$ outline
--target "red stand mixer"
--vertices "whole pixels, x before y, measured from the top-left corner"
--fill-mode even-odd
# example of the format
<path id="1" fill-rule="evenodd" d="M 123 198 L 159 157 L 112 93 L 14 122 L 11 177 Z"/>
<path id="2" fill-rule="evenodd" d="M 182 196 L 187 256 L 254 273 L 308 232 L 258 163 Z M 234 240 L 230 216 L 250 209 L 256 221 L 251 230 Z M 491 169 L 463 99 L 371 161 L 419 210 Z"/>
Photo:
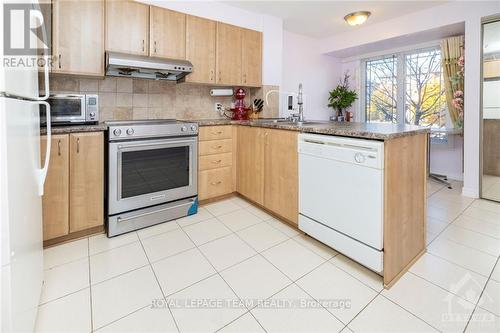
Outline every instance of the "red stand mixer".
<path id="1" fill-rule="evenodd" d="M 248 120 L 249 118 L 249 113 L 251 110 L 251 108 L 245 107 L 244 99 L 246 95 L 245 90 L 241 88 L 238 88 L 235 93 L 235 96 L 236 100 L 233 107 L 229 110 L 233 113 L 231 119 L 234 120 Z"/>

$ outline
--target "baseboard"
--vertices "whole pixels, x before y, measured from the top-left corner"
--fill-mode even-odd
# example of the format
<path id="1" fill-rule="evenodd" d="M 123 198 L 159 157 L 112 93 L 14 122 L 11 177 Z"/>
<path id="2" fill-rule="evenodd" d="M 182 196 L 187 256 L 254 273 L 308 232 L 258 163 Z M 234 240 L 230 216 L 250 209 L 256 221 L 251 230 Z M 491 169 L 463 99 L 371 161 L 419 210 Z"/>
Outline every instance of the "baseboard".
<path id="1" fill-rule="evenodd" d="M 478 189 L 468 188 L 463 187 L 462 190 L 462 195 L 466 197 L 475 198 L 479 198 L 479 193 Z"/>
<path id="2" fill-rule="evenodd" d="M 463 181 L 463 174 L 461 173 L 457 174 L 453 174 L 446 171 L 436 170 L 432 169 L 431 172 L 431 173 L 438 174 L 446 175 L 449 180 Z"/>

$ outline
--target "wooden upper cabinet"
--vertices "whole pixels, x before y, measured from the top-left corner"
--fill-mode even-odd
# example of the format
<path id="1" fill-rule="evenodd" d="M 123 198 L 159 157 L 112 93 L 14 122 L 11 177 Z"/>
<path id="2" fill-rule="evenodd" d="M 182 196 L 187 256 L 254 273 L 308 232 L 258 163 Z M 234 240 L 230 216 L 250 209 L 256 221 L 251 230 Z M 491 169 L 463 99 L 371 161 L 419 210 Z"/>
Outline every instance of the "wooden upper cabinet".
<path id="1" fill-rule="evenodd" d="M 216 36 L 217 22 L 193 16 L 188 15 L 186 21 L 186 59 L 190 61 L 193 65 L 193 72 L 186 77 L 186 82 L 207 83 L 215 83 L 216 57 Z"/>
<path id="2" fill-rule="evenodd" d="M 66 235 L 69 233 L 69 139 L 68 135 L 52 135 L 50 163 L 44 187 L 44 194 L 42 198 L 43 216 L 43 239 L 46 240 Z M 46 136 L 41 136 L 41 155 L 42 165 L 45 158 L 46 146 L 47 143 Z"/>
<path id="3" fill-rule="evenodd" d="M 88 133 L 78 133 L 70 134 L 70 224 L 70 232 L 74 232 L 91 228 L 103 225 L 104 211 L 104 137 L 102 132 L 90 132 Z"/>
<path id="4" fill-rule="evenodd" d="M 149 31 L 149 6 L 144 4 L 133 1 L 120 1 L 106 0 L 106 27 L 105 32 L 106 50 L 111 51 L 142 55 L 148 55 L 149 51 L 148 41 Z"/>
<path id="5" fill-rule="evenodd" d="M 242 85 L 249 86 L 261 86 L 262 82 L 262 33 L 257 31 L 246 29 L 241 29 L 242 43 Z"/>
<path id="6" fill-rule="evenodd" d="M 237 155 L 236 159 L 237 167 L 237 191 L 251 200 L 261 205 L 265 204 L 264 203 L 264 134 L 265 130 L 263 128 L 240 126 L 237 131 Z"/>
<path id="7" fill-rule="evenodd" d="M 264 134 L 265 142 L 265 158 L 264 177 L 265 181 L 264 186 L 264 206 L 268 209 L 296 224 L 298 223 L 298 164 L 297 141 L 298 135 L 296 131 L 266 129 Z"/>
<path id="8" fill-rule="evenodd" d="M 483 76 L 485 79 L 488 78 L 499 78 L 500 76 L 500 60 L 488 60 L 490 61 L 485 61 L 483 64 Z"/>
<path id="9" fill-rule="evenodd" d="M 216 62 L 217 72 L 216 78 L 217 84 L 230 85 L 241 85 L 242 69 L 242 47 L 241 28 L 234 26 L 218 22 L 217 24 L 216 53 Z"/>
<path id="10" fill-rule="evenodd" d="M 91 75 L 104 75 L 104 0 L 98 1 L 73 1 L 53 0 L 52 33 L 52 40 L 53 54 L 56 58 L 51 70 L 57 73 Z"/>
<path id="11" fill-rule="evenodd" d="M 162 8 L 154 6 L 150 6 L 150 41 L 149 45 L 150 49 L 150 55 L 153 56 L 178 59 L 185 59 L 186 55 L 186 16 L 185 14 Z"/>

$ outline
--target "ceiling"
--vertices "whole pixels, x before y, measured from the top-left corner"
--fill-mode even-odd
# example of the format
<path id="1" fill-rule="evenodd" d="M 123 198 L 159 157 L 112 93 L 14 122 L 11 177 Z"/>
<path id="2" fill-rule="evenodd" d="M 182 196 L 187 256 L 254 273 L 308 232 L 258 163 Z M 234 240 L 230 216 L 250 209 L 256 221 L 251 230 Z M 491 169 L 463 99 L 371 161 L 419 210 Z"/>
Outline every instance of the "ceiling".
<path id="1" fill-rule="evenodd" d="M 402 15 L 407 14 L 445 3 L 446 1 L 343 1 L 241 1 L 237 0 L 231 1 L 227 0 L 219 2 L 257 13 L 270 15 L 282 18 L 284 22 L 284 29 L 288 31 L 312 37 L 321 38 L 352 30 L 357 28 L 348 25 L 342 18 L 347 14 L 355 11 L 368 10 L 373 14 L 363 26 L 374 24 Z"/>

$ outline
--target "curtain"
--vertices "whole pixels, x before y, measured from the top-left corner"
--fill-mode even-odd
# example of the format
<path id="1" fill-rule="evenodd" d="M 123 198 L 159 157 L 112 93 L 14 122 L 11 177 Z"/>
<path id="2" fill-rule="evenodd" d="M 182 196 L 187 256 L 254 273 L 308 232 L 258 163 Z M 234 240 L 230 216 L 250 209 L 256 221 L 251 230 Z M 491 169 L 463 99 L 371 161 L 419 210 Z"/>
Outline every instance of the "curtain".
<path id="1" fill-rule="evenodd" d="M 455 128 L 459 128 L 463 127 L 463 90 L 464 86 L 463 71 L 464 36 L 456 36 L 445 39 L 441 41 L 441 52 L 445 91 L 445 95 L 449 114 L 452 122 Z M 463 60 L 461 65 L 459 59 Z"/>

